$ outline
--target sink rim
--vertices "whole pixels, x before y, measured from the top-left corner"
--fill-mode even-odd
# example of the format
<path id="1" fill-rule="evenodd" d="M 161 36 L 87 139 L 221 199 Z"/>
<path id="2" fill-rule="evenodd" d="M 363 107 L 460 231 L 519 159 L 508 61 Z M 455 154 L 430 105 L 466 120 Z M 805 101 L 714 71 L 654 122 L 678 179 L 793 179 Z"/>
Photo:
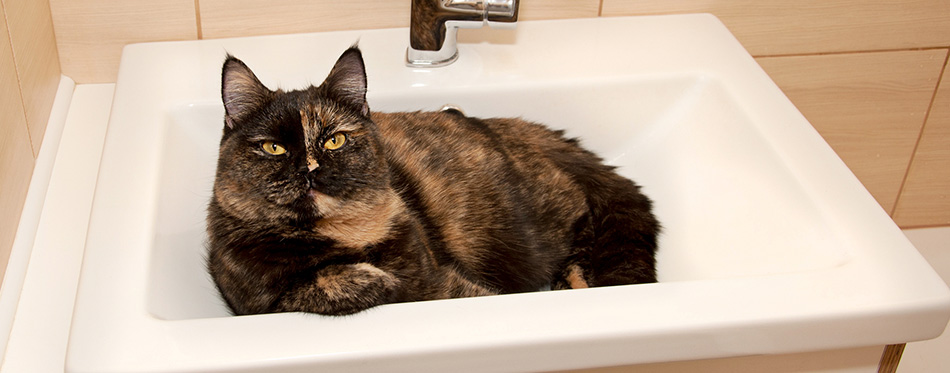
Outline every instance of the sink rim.
<path id="1" fill-rule="evenodd" d="M 393 317 L 415 314 L 419 304 L 397 304 L 334 322 L 301 314 L 263 315 L 231 318 L 166 321 L 153 318 L 142 303 L 128 302 L 147 280 L 145 271 L 125 270 L 128 284 L 117 284 L 102 270 L 118 262 L 147 266 L 147 250 L 118 250 L 106 246 L 147 247 L 154 233 L 150 222 L 136 221 L 123 232 L 111 232 L 117 218 L 108 209 L 136 208 L 154 212 L 156 201 L 135 201 L 135 194 L 154 195 L 156 171 L 143 171 L 128 190 L 119 187 L 120 170 L 154 169 L 158 162 L 153 145 L 138 148 L 119 139 L 123 136 L 150 136 L 150 126 L 134 128 L 128 123 L 137 117 L 163 118 L 165 108 L 218 94 L 213 84 L 178 82 L 184 86 L 149 92 L 161 79 L 147 76 L 142 64 L 160 59 L 169 70 L 194 68 L 181 60 L 197 57 L 204 69 L 219 68 L 225 48 L 237 55 L 251 55 L 253 48 L 284 48 L 301 43 L 339 44 L 341 51 L 359 36 L 371 75 L 393 74 L 394 80 L 373 86 L 373 92 L 392 92 L 412 85 L 406 83 L 426 73 L 434 84 L 446 84 L 446 75 L 462 88 L 505 84 L 507 78 L 491 69 L 505 62 L 521 74 L 518 79 L 541 79 L 552 70 L 591 62 L 580 57 L 543 66 L 544 42 L 518 47 L 490 44 L 461 44 L 459 61 L 445 70 L 418 74 L 397 73 L 406 67 L 393 60 L 389 68 L 377 63 L 376 50 L 395 55 L 409 37 L 405 29 L 358 31 L 132 45 L 124 50 L 96 193 L 67 355 L 69 371 L 116 371 L 162 369 L 236 368 L 263 359 L 284 358 L 281 367 L 289 369 L 296 364 L 320 364 L 325 367 L 373 369 L 399 362 L 401 369 L 455 366 L 466 361 L 468 369 L 559 369 L 812 350 L 904 342 L 937 336 L 950 316 L 950 292 L 842 162 L 718 20 L 708 14 L 522 22 L 514 32 L 520 40 L 558 40 L 559 44 L 581 52 L 603 46 L 569 38 L 565 26 L 588 32 L 632 35 L 631 49 L 663 54 L 663 58 L 643 57 L 630 65 L 674 72 L 699 72 L 720 79 L 732 95 L 755 97 L 743 107 L 753 120 L 774 123 L 768 130 L 773 143 L 803 182 L 814 190 L 823 190 L 831 221 L 847 230 L 857 249 L 841 266 L 812 271 L 751 278 L 656 284 L 428 302 L 425 307 L 445 318 L 434 320 L 442 329 L 411 329 L 412 325 L 392 325 Z M 600 320 L 583 320 L 553 328 L 538 322 L 536 315 L 504 314 L 512 307 L 529 301 L 580 313 L 582 304 L 596 304 L 605 293 L 642 299 L 668 299 L 668 294 L 692 294 L 676 303 L 642 306 L 624 298 L 626 310 L 634 309 L 641 320 L 622 320 L 621 330 Z M 307 336 L 329 330 L 343 331 L 357 320 L 377 327 L 387 337 L 405 336 L 397 350 L 384 341 L 313 341 Z M 333 60 L 317 62 L 283 61 L 260 64 L 290 63 L 280 75 L 321 78 Z M 603 69 L 567 72 L 563 78 L 593 78 L 632 73 L 614 61 L 600 61 Z M 492 315 L 509 317 L 503 325 L 481 322 L 468 325 L 473 307 Z M 755 304 L 712 304 L 715 299 L 734 299 L 737 291 L 761 301 Z M 271 88 L 278 79 L 267 67 L 253 67 Z M 297 342 L 292 351 L 276 351 L 272 343 L 278 337 L 286 343 Z M 881 283 L 882 274 L 907 279 L 907 283 Z M 886 293 L 871 292 L 868 284 L 889 285 Z M 699 341 L 703 344 L 684 352 L 680 346 Z M 620 317 L 610 309 L 597 309 L 601 315 Z M 278 326 L 298 331 L 291 335 L 280 334 Z M 874 227 L 872 235 L 851 226 Z M 496 357 L 494 362 L 479 359 L 489 353 Z M 633 56 L 632 52 L 614 51 L 617 56 Z M 702 316 L 685 312 L 702 308 Z M 302 80 L 279 85 L 292 88 Z M 324 348 L 322 354 L 312 354 L 314 347 Z"/>

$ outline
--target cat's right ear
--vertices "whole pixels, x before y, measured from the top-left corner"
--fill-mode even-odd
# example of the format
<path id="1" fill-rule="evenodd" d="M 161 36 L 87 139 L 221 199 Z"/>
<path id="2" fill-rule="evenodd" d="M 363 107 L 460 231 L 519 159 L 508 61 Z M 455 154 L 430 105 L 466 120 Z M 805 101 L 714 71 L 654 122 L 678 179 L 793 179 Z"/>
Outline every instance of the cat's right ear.
<path id="1" fill-rule="evenodd" d="M 229 130 L 233 129 L 236 122 L 240 122 L 250 114 L 262 108 L 272 92 L 264 86 L 246 64 L 229 54 L 223 66 L 222 73 L 222 98 L 225 108 L 225 122 Z"/>

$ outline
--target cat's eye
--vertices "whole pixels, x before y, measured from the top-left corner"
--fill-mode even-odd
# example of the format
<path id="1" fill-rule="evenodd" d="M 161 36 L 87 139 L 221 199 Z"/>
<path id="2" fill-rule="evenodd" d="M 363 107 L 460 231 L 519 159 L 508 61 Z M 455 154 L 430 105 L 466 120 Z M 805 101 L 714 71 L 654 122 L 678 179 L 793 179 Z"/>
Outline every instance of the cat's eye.
<path id="1" fill-rule="evenodd" d="M 286 149 L 281 145 L 272 141 L 264 141 L 261 145 L 262 149 L 267 153 L 273 155 L 280 155 L 286 153 Z"/>
<path id="2" fill-rule="evenodd" d="M 329 150 L 335 150 L 340 148 L 347 142 L 347 137 L 345 133 L 342 132 L 338 132 L 334 134 L 325 142 L 324 147 Z"/>

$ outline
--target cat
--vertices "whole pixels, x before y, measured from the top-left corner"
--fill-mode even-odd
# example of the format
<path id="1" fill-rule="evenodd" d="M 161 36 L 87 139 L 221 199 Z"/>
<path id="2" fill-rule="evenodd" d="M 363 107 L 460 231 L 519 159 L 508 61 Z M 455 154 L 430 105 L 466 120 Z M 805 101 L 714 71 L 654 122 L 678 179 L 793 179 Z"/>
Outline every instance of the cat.
<path id="1" fill-rule="evenodd" d="M 225 303 L 234 315 L 288 312 L 346 316 L 381 304 L 535 291 L 548 287 L 559 289 L 656 282 L 655 255 L 660 226 L 639 186 L 618 174 L 593 153 L 580 147 L 579 141 L 535 123 L 519 119 L 480 119 L 466 116 L 459 111 L 382 113 L 371 112 L 366 100 L 367 78 L 361 51 L 355 46 L 343 52 L 321 85 L 293 91 L 268 90 L 244 62 L 228 54 L 222 70 L 222 98 L 226 112 L 212 197 L 208 207 L 208 269 Z"/>

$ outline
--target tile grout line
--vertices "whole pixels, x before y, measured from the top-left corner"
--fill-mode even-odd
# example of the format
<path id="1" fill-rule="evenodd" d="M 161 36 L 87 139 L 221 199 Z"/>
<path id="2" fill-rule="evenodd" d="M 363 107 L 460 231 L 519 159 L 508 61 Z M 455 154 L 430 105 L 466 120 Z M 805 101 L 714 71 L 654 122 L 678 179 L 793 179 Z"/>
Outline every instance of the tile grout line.
<path id="1" fill-rule="evenodd" d="M 889 214 L 893 220 L 898 208 L 913 164 L 916 158 L 918 149 L 931 114 L 934 109 L 935 102 L 945 73 L 946 73 L 950 59 L 950 49 L 943 48 L 945 52 L 944 62 L 941 70 L 939 74 L 926 112 L 923 119 L 923 122 L 919 131 L 917 139 L 913 148 L 893 205 Z"/>
<path id="2" fill-rule="evenodd" d="M 934 224 L 927 224 L 915 225 L 911 225 L 904 227 L 898 227 L 902 230 L 928 229 L 939 228 L 950 228 L 950 225 L 938 223 Z"/>
<path id="3" fill-rule="evenodd" d="M 194 0 L 195 11 L 196 27 L 196 35 L 198 40 L 202 40 L 203 38 L 200 10 L 199 0 Z"/>
<path id="4" fill-rule="evenodd" d="M 907 48 L 877 49 L 864 50 L 844 51 L 821 52 L 799 53 L 751 55 L 755 58 L 772 58 L 795 57 L 803 57 L 824 56 L 841 55 L 864 54 L 896 52 L 924 51 L 941 50 L 947 50 L 950 46 L 947 45 L 943 46 L 933 46 L 929 47 Z"/>
<path id="5" fill-rule="evenodd" d="M 14 72 L 16 76 L 17 86 L 21 111 L 24 119 L 24 124 L 27 128 L 28 138 L 30 142 L 30 152 L 35 164 L 37 153 L 34 147 L 34 141 L 33 136 L 30 130 L 27 114 L 26 105 L 24 99 L 23 88 L 23 82 L 21 78 L 20 69 L 16 61 L 16 53 L 13 40 L 10 30 L 10 24 L 5 7 L 6 6 L 4 1 L 0 1 L 0 16 L 4 17 L 4 26 L 10 48 L 11 56 L 14 61 Z"/>

